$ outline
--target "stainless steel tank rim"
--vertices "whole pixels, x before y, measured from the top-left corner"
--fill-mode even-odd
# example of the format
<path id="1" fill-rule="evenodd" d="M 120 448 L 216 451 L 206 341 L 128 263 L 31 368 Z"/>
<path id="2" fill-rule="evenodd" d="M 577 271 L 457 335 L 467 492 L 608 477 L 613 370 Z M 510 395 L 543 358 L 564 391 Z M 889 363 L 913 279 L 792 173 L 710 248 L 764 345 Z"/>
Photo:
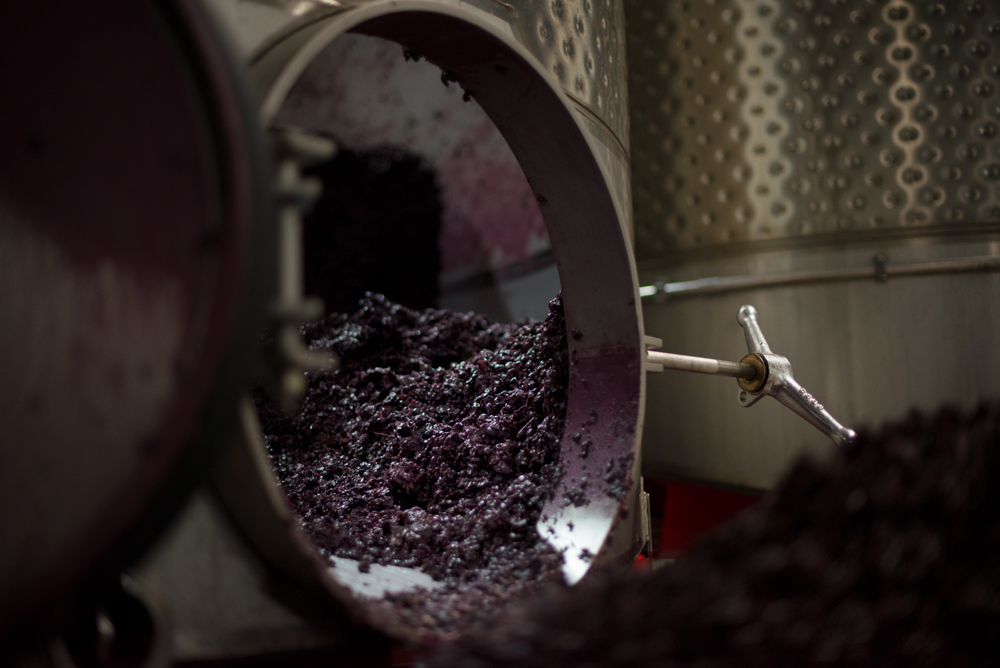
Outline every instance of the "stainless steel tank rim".
<path id="1" fill-rule="evenodd" d="M 629 149 L 615 131 L 610 127 L 608 123 L 593 111 L 588 105 L 586 101 L 581 99 L 565 86 L 562 90 L 572 102 L 575 109 L 589 121 L 599 126 L 613 141 L 614 146 L 610 148 L 619 152 L 627 161 L 631 155 Z M 511 18 L 511 25 L 513 33 L 523 46 L 529 48 L 529 41 L 523 29 L 523 24 L 515 7 L 500 0 L 491 0 L 492 3 L 508 12 Z"/>
<path id="2" fill-rule="evenodd" d="M 876 281 L 885 281 L 891 278 L 963 273 L 1000 271 L 1000 256 L 981 256 L 957 260 L 935 261 L 891 265 L 886 255 L 879 253 L 873 259 L 873 266 L 869 268 L 852 268 L 806 272 L 793 272 L 764 275 L 745 275 L 705 278 L 669 283 L 660 282 L 638 288 L 642 298 L 664 297 L 673 299 L 682 297 L 724 293 L 774 287 L 785 287 L 808 284 L 872 279 Z"/>
<path id="3" fill-rule="evenodd" d="M 272 49 L 286 41 L 287 37 L 300 30 L 306 29 L 326 19 L 332 15 L 354 8 L 360 3 L 345 3 L 343 6 L 314 11 L 293 22 L 285 29 L 273 35 L 256 48 L 250 58 L 250 62 L 254 63 L 261 59 Z M 572 91 L 562 87 L 563 91 L 572 103 L 574 108 L 589 121 L 601 128 L 614 143 L 609 148 L 618 153 L 628 162 L 632 153 L 623 141 L 609 125 L 587 105 L 587 102 L 574 95 Z M 527 46 L 528 42 L 514 7 L 499 0 L 492 0 L 493 4 L 503 9 L 511 15 L 510 32 L 522 46 Z"/>
<path id="4" fill-rule="evenodd" d="M 637 261 L 637 270 L 642 274 L 659 270 L 668 271 L 673 267 L 699 262 L 740 257 L 750 257 L 778 251 L 827 251 L 871 247 L 874 253 L 876 245 L 891 244 L 902 246 L 907 244 L 950 243 L 961 241 L 1000 240 L 1000 223 L 976 223 L 950 226 L 934 226 L 915 228 L 891 228 L 857 231 L 850 236 L 834 233 L 796 237 L 777 238 L 765 240 L 751 240 L 687 249 L 677 248 L 656 258 Z"/>
<path id="5" fill-rule="evenodd" d="M 248 63 L 251 67 L 266 56 L 273 50 L 286 43 L 288 39 L 297 33 L 323 22 L 332 16 L 347 10 L 347 6 L 341 7 L 331 7 L 324 9 L 317 9 L 300 17 L 267 38 L 254 49 L 248 59 Z"/>

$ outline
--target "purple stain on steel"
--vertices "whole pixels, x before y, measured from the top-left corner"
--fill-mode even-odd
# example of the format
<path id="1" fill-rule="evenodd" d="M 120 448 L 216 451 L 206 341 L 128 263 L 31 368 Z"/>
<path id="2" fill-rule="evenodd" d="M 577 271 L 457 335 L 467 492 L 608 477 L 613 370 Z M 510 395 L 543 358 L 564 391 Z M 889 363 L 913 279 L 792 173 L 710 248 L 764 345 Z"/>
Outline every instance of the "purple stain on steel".
<path id="1" fill-rule="evenodd" d="M 561 582 L 562 557 L 537 535 L 536 524 L 563 473 L 560 448 L 565 420 L 568 375 L 566 329 L 561 298 L 552 300 L 547 320 L 516 325 L 498 325 L 481 316 L 432 309 L 415 311 L 369 293 L 353 315 L 333 314 L 302 329 L 311 348 L 334 351 L 343 359 L 339 373 L 313 373 L 298 415 L 285 417 L 257 396 L 266 443 L 281 485 L 311 539 L 324 554 L 359 560 L 361 571 L 376 563 L 417 568 L 444 583 L 436 591 L 389 595 L 384 604 L 405 623 L 426 635 L 446 637 L 490 615 L 508 600 L 532 591 L 544 582 Z"/>

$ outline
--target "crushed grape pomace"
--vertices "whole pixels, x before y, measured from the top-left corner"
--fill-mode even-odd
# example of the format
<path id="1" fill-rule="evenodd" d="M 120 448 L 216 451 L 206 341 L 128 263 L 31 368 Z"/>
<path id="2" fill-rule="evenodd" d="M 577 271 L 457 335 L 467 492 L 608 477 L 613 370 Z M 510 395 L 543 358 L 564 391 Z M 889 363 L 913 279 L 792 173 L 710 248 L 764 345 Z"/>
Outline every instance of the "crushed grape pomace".
<path id="1" fill-rule="evenodd" d="M 312 348 L 336 351 L 343 361 L 339 372 L 313 374 L 299 412 L 290 418 L 275 411 L 260 394 L 256 396 L 267 446 L 282 487 L 310 537 L 322 553 L 358 560 L 362 571 L 372 563 L 418 568 L 444 584 L 435 591 L 388 595 L 385 602 L 401 620 L 428 637 L 448 637 L 491 613 L 501 602 L 533 591 L 542 582 L 561 582 L 561 557 L 537 535 L 536 524 L 561 475 L 560 444 L 565 419 L 568 366 L 565 321 L 559 296 L 550 303 L 550 314 L 542 324 L 498 325 L 481 316 L 430 309 L 416 312 L 369 293 L 353 315 L 333 314 L 302 329 Z"/>
<path id="2" fill-rule="evenodd" d="M 989 403 L 970 415 L 949 408 L 932 415 L 915 412 L 906 420 L 860 433 L 856 444 L 824 461 L 802 458 L 763 500 L 702 539 L 672 565 L 653 572 L 595 572 L 574 588 L 561 588 L 509 610 L 489 630 L 471 634 L 442 649 L 430 665 L 436 668 L 544 667 L 601 666 L 606 668 L 692 666 L 708 668 L 822 665 L 855 666 L 993 666 L 1000 656 L 1000 429 L 1000 405 Z"/>

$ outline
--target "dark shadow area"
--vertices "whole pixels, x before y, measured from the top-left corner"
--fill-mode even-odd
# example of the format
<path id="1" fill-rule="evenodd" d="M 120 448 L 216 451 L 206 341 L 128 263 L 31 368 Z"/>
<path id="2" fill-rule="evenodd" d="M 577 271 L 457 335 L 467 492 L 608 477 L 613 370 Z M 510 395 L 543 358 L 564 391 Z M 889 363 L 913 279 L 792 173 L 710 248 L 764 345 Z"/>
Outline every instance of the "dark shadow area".
<path id="1" fill-rule="evenodd" d="M 440 257 L 438 238 L 441 226 L 442 206 L 434 172 L 420 157 L 396 148 L 387 147 L 363 152 L 341 151 L 334 159 L 308 172 L 323 181 L 323 194 L 310 214 L 304 218 L 305 294 L 319 296 L 324 300 L 328 312 L 353 312 L 366 291 L 379 293 L 404 306 L 419 309 L 437 306 Z"/>

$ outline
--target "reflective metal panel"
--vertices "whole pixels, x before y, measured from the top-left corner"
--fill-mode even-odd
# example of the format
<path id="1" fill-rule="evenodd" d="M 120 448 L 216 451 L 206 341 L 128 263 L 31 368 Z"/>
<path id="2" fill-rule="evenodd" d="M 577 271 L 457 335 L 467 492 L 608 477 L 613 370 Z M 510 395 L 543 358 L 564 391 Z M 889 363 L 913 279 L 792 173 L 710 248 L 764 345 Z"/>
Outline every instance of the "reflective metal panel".
<path id="1" fill-rule="evenodd" d="M 912 229 L 1000 221 L 1000 153 L 996 139 L 1000 131 L 1000 14 L 994 2 L 932 3 L 864 0 L 689 0 L 665 3 L 627 2 L 638 253 L 641 260 L 735 242 L 867 233 L 888 228 Z"/>
<path id="2" fill-rule="evenodd" d="M 999 253 L 995 241 L 1000 217 L 1000 9 L 995 3 L 971 1 L 948 3 L 869 0 L 689 0 L 661 3 L 631 0 L 626 3 L 636 243 L 641 283 L 693 281 L 706 288 L 644 300 L 647 333 L 664 339 L 665 351 L 731 359 L 742 355 L 742 338 L 734 315 L 741 304 L 755 304 L 773 346 L 792 361 L 796 377 L 849 428 L 896 417 L 912 406 L 931 408 L 946 401 L 969 405 L 980 397 L 1000 393 L 996 303 L 1000 288 L 995 272 L 921 274 L 900 267 L 944 261 L 976 264 Z M 741 409 L 733 381 L 664 373 L 650 379 L 644 459 L 649 472 L 745 487 L 768 488 L 796 453 L 831 448 L 823 436 L 771 401 Z M 888 274 L 878 274 L 875 256 L 886 256 Z"/>

